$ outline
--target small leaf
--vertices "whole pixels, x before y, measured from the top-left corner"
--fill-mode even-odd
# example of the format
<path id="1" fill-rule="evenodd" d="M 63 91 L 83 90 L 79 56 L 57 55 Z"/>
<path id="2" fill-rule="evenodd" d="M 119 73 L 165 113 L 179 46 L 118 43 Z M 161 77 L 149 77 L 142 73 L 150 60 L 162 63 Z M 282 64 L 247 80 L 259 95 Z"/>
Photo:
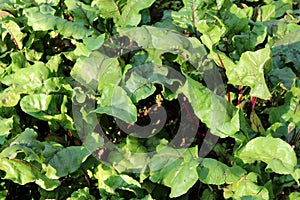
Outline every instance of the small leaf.
<path id="1" fill-rule="evenodd" d="M 95 200 L 95 197 L 94 196 L 90 194 L 89 189 L 90 188 L 86 187 L 82 189 L 79 189 L 71 194 L 71 197 L 67 198 L 67 200 L 84 200 L 88 199 L 91 200 Z"/>
<path id="2" fill-rule="evenodd" d="M 13 117 L 7 119 L 3 118 L 0 117 L 0 145 L 2 145 L 6 139 L 8 135 L 9 135 L 11 130 L 13 127 Z"/>

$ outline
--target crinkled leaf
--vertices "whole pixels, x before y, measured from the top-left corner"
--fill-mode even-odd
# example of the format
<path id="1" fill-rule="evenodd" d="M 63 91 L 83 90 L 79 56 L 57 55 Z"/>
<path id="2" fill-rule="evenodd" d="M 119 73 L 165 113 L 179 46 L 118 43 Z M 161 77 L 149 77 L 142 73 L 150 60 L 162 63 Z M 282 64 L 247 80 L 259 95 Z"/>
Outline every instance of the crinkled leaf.
<path id="1" fill-rule="evenodd" d="M 234 44 L 235 42 L 235 47 L 237 50 L 239 54 L 241 54 L 246 51 L 253 51 L 257 45 L 263 43 L 267 35 L 267 28 L 263 23 L 259 22 L 255 22 L 253 27 L 251 31 L 249 32 L 243 33 L 239 35 L 235 35 L 233 38 Z"/>
<path id="2" fill-rule="evenodd" d="M 98 113 L 104 113 L 118 118 L 126 122 L 127 123 L 134 123 L 137 119 L 137 110 L 135 106 L 127 95 L 127 94 L 124 89 L 123 89 L 119 86 L 108 85 L 103 89 L 102 94 L 100 100 L 98 101 L 98 105 L 96 111 Z"/>
<path id="3" fill-rule="evenodd" d="M 0 93 L 1 94 L 0 97 L 0 106 L 11 107 L 13 107 L 17 105 L 20 99 L 20 94 L 19 92 L 9 91 L 9 89 L 8 89 L 4 90 L 4 91 Z"/>
<path id="4" fill-rule="evenodd" d="M 52 30 L 67 37 L 72 37 L 76 39 L 81 39 L 86 38 L 91 35 L 92 35 L 93 31 L 92 29 L 88 29 L 84 27 L 81 23 L 71 22 L 53 15 L 49 14 L 44 14 L 40 12 L 39 8 L 35 7 L 31 7 L 33 8 L 28 8 L 24 11 L 26 16 L 28 19 L 28 25 L 32 26 L 32 28 L 36 31 L 47 31 Z"/>
<path id="5" fill-rule="evenodd" d="M 199 167 L 197 168 L 198 174 L 200 181 L 206 184 L 210 184 L 221 185 L 227 183 L 227 184 L 231 184 L 239 180 L 246 172 L 245 170 L 240 167 L 236 165 L 231 167 L 229 167 L 221 162 L 218 161 L 214 159 L 208 158 L 204 158 L 201 162 Z"/>
<path id="6" fill-rule="evenodd" d="M 259 200 L 269 199 L 269 193 L 267 189 L 265 187 L 257 185 L 257 177 L 258 175 L 252 172 L 247 175 L 243 177 L 242 177 L 237 181 L 231 185 L 227 186 L 225 187 L 227 188 L 223 188 L 224 192 L 223 194 L 224 198 L 229 199 L 227 198 L 240 199 L 246 198 L 248 197 Z"/>
<path id="7" fill-rule="evenodd" d="M 108 157 L 109 164 L 110 162 L 116 171 L 117 170 L 118 172 L 129 171 L 139 172 L 143 170 L 146 166 L 148 158 L 148 152 L 146 148 L 141 144 L 137 138 L 128 136 L 126 139 L 126 144 L 122 145 L 118 150 L 111 151 Z"/>
<path id="8" fill-rule="evenodd" d="M 92 5 L 94 5 L 98 7 L 99 8 L 99 12 L 102 17 L 107 18 L 111 18 L 118 19 L 120 16 L 121 12 L 120 8 L 124 6 L 122 6 L 118 3 L 122 3 L 120 1 L 114 0 L 94 0 L 92 3 Z"/>
<path id="9" fill-rule="evenodd" d="M 10 145 L 10 146 L 6 148 L 0 153 L 0 157 L 15 158 L 16 158 L 18 154 L 22 152 L 23 153 L 25 154 L 24 160 L 29 161 L 37 161 L 41 163 L 43 162 L 42 152 L 44 148 L 43 144 L 36 139 L 37 137 L 37 133 L 32 129 L 26 128 L 25 131 L 20 134 Z"/>
<path id="10" fill-rule="evenodd" d="M 240 59 L 238 63 L 236 64 L 230 59 L 224 55 L 219 55 L 226 69 L 226 74 L 230 83 L 236 85 L 248 86 L 251 88 L 250 95 L 263 99 L 270 99 L 271 95 L 265 81 L 264 74 L 264 70 L 268 69 L 271 65 L 272 61 L 271 56 L 271 52 L 269 48 L 265 48 L 252 52 L 248 51 L 242 54 Z M 215 61 L 221 66 L 219 59 L 216 55 L 213 55 Z"/>
<path id="11" fill-rule="evenodd" d="M 241 151 L 238 156 L 246 163 L 252 163 L 258 160 L 262 161 L 268 164 L 267 169 L 271 169 L 274 172 L 281 174 L 290 174 L 294 172 L 294 169 L 297 164 L 297 160 L 296 155 L 294 151 L 290 145 L 284 141 L 278 138 L 266 137 L 258 137 L 251 140 L 246 145 Z"/>
<path id="12" fill-rule="evenodd" d="M 58 106 L 61 96 L 53 95 L 38 94 L 34 94 L 32 95 L 28 95 L 22 98 L 20 105 L 23 111 L 39 119 L 46 120 L 50 120 L 56 115 L 60 115 L 60 113 L 58 110 L 59 106 Z"/>

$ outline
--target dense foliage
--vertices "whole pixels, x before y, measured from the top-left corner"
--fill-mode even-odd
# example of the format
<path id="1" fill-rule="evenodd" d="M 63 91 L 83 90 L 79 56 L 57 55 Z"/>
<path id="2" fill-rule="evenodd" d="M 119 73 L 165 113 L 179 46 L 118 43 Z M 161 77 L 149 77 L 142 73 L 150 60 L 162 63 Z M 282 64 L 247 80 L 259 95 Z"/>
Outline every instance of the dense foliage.
<path id="1" fill-rule="evenodd" d="M 300 112 L 298 107 L 300 99 L 300 2 L 289 0 L 235 0 L 185 0 L 179 1 L 139 0 L 0 0 L 0 149 L 0 199 L 209 199 L 299 199 L 300 159 Z"/>

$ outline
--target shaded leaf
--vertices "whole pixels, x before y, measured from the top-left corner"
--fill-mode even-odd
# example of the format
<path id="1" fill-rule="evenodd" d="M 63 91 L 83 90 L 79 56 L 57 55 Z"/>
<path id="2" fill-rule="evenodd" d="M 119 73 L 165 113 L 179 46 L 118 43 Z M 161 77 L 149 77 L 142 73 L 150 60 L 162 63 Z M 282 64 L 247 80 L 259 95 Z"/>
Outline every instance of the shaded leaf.
<path id="1" fill-rule="evenodd" d="M 53 155 L 52 157 L 47 164 L 48 164 L 45 170 L 46 172 L 46 176 L 52 178 L 57 178 L 65 176 L 76 171 L 90 154 L 89 152 L 85 147 L 81 146 L 72 146 L 61 150 Z"/>

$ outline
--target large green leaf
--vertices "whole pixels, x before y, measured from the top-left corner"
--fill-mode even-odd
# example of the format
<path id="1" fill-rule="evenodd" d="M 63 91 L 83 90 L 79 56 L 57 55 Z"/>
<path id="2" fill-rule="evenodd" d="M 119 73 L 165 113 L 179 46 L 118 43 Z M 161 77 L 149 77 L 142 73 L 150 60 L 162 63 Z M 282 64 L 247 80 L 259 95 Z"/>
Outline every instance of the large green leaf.
<path id="1" fill-rule="evenodd" d="M 19 184 L 23 185 L 27 183 L 34 182 L 36 183 L 44 189 L 48 190 L 52 190 L 59 186 L 60 184 L 59 180 L 56 180 L 50 179 L 41 173 L 37 167 L 25 161 L 20 160 L 16 159 L 0 158 L 0 170 L 2 170 L 6 172 L 5 179 L 9 179 L 18 184 Z"/>
<path id="2" fill-rule="evenodd" d="M 92 53 L 87 57 L 79 58 L 76 63 L 71 72 L 72 77 L 78 82 L 82 84 L 86 87 L 94 90 L 94 91 L 98 90 L 101 91 L 105 86 L 110 84 L 115 85 L 119 83 L 121 79 L 121 69 L 118 62 L 117 58 L 111 58 L 99 52 L 96 51 Z"/>
<path id="3" fill-rule="evenodd" d="M 94 5 L 98 6 L 100 14 L 105 18 L 113 18 L 117 26 L 122 27 L 132 26 L 136 26 L 140 23 L 141 19 L 141 16 L 140 11 L 147 8 L 151 6 L 155 0 L 147 0 L 141 1 L 131 0 L 127 0 L 125 4 L 121 1 L 117 0 L 95 0 Z"/>
<path id="4" fill-rule="evenodd" d="M 268 164 L 267 169 L 271 169 L 274 172 L 281 174 L 289 174 L 293 173 L 297 164 L 297 159 L 296 155 L 294 151 L 290 145 L 284 141 L 278 138 L 266 137 L 258 137 L 251 140 L 246 145 L 240 152 L 238 156 L 246 163 L 252 163 L 258 160 L 262 161 Z"/>
<path id="5" fill-rule="evenodd" d="M 182 89 L 183 94 L 189 99 L 196 115 L 199 119 L 209 127 L 212 134 L 222 137 L 226 137 L 234 135 L 240 128 L 240 119 L 239 112 L 229 105 L 223 98 L 218 96 L 211 91 L 200 83 L 194 80 L 187 76 L 186 82 Z"/>
<path id="6" fill-rule="evenodd" d="M 245 170 L 240 167 L 236 165 L 232 167 L 229 167 L 221 162 L 218 161 L 214 159 L 209 158 L 205 158 L 201 161 L 200 165 L 197 169 L 200 181 L 206 184 L 210 184 L 221 185 L 227 183 L 227 184 L 231 184 L 239 180 L 246 172 Z"/>
<path id="7" fill-rule="evenodd" d="M 98 179 L 98 187 L 102 196 L 106 196 L 107 194 L 111 195 L 115 194 L 117 190 L 121 190 L 130 191 L 134 193 L 140 200 L 143 195 L 141 184 L 133 178 L 125 174 L 118 174 L 114 169 L 103 164 L 101 164 L 97 166 L 95 174 L 96 179 Z"/>
<path id="8" fill-rule="evenodd" d="M 199 165 L 199 161 L 196 158 L 198 157 L 197 152 L 197 147 L 185 149 L 176 149 L 169 147 L 162 147 L 154 156 L 150 161 L 149 168 L 150 166 L 150 180 L 154 182 L 160 183 L 167 186 L 171 188 L 170 198 L 181 196 L 186 193 L 196 182 L 198 180 L 197 175 L 197 166 Z"/>
<path id="9" fill-rule="evenodd" d="M 81 146 L 72 146 L 61 150 L 55 153 L 52 157 L 47 164 L 47 166 L 44 170 L 46 171 L 46 176 L 54 179 L 65 176 L 76 171 L 86 159 L 90 154 L 90 153 L 85 147 Z"/>

